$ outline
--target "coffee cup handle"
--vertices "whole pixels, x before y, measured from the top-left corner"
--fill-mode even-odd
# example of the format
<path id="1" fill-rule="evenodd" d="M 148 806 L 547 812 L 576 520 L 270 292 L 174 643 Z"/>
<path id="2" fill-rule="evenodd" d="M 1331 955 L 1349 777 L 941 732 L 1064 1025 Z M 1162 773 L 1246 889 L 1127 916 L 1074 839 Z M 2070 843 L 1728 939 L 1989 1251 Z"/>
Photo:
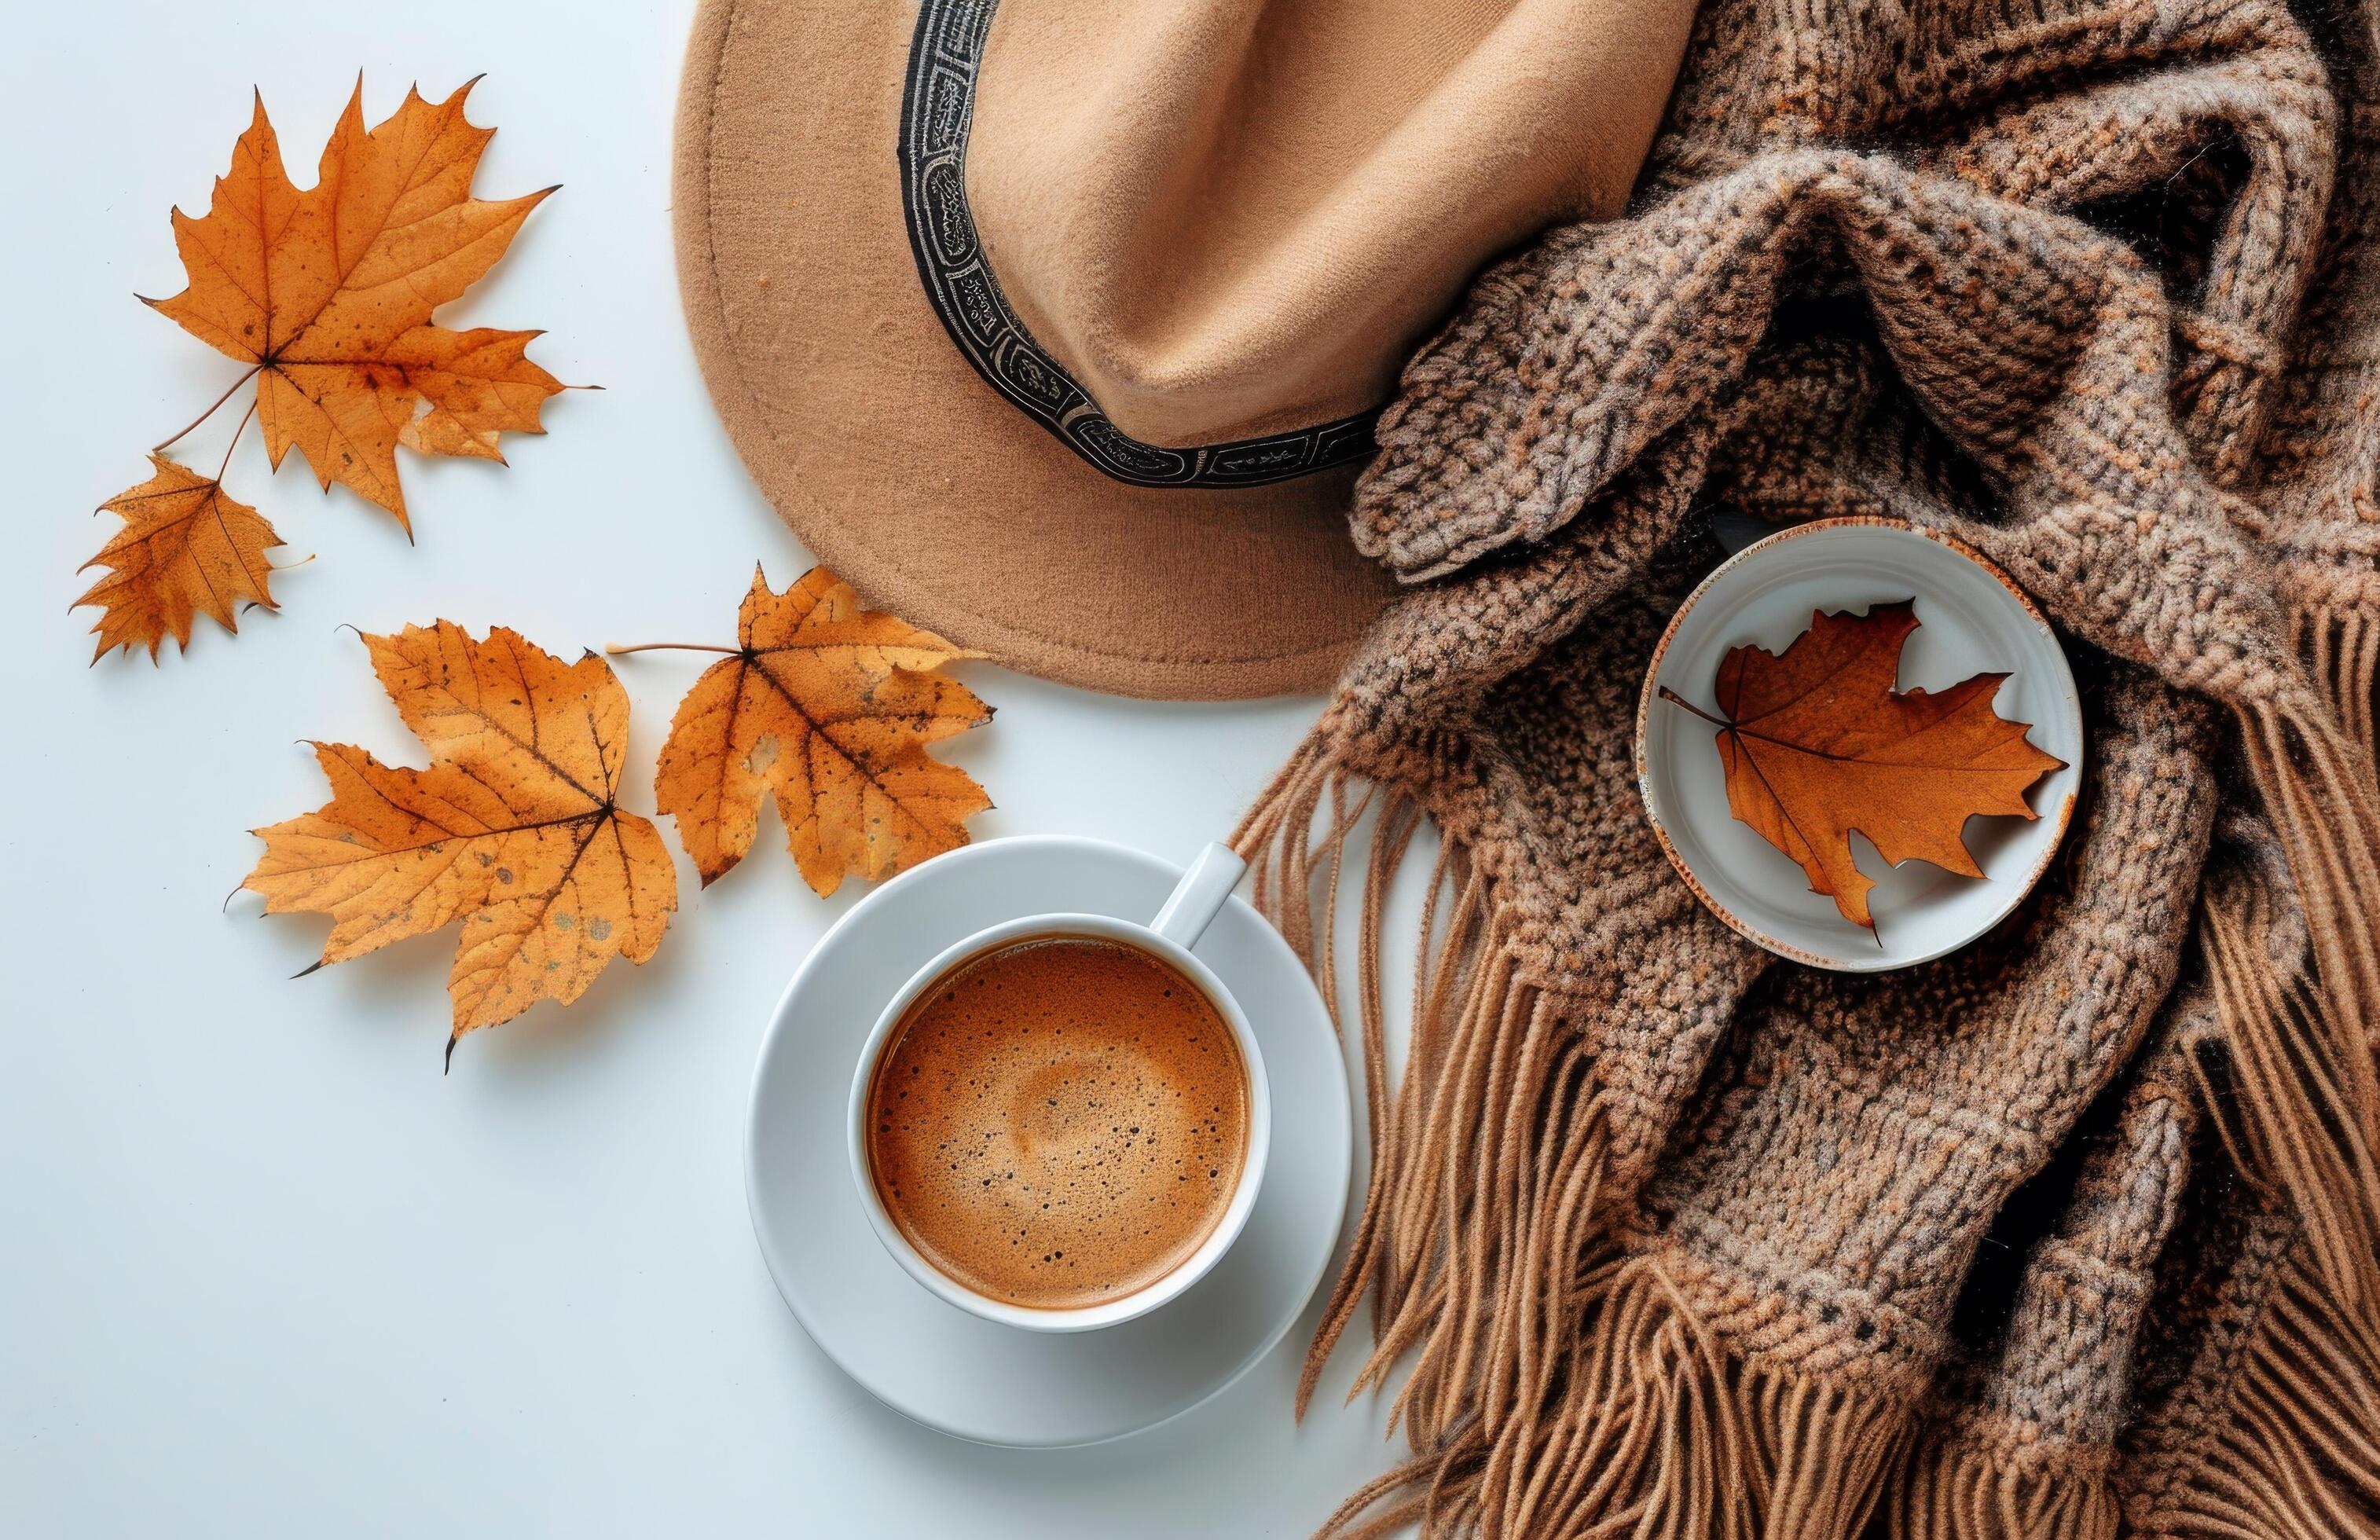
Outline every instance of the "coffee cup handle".
<path id="1" fill-rule="evenodd" d="M 1186 951 L 1192 950 L 1230 896 L 1245 868 L 1245 862 L 1227 846 L 1210 843 L 1200 852 L 1151 921 L 1150 929 Z"/>

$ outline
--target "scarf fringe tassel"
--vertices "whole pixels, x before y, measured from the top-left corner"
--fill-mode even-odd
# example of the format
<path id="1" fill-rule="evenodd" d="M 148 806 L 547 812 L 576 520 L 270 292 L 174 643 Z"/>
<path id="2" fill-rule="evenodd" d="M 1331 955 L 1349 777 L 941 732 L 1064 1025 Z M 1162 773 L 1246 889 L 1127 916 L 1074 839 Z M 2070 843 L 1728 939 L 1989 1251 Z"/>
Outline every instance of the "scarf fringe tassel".
<path id="1" fill-rule="evenodd" d="M 2380 617 L 2369 616 L 2360 608 L 2322 608 L 2301 612 L 2293 628 L 2298 648 L 2333 718 L 2368 757 L 2380 753 L 2380 742 L 2375 742 L 2375 696 L 2380 694 Z"/>
<path id="2" fill-rule="evenodd" d="M 1907 1439 L 1909 1409 L 1896 1398 L 1864 1395 L 1724 1353 L 1716 1347 L 1655 1258 L 1607 1259 L 1581 1280 L 1584 1310 L 1551 1376 L 1547 1411 L 1500 1477 L 1497 1440 L 1476 1419 L 1456 1425 L 1443 1440 L 1354 1495 L 1318 1532 L 1329 1540 L 1379 1540 L 1418 1522 L 1422 1534 L 1569 1535 L 1587 1540 L 1830 1540 L 1859 1534 Z"/>
<path id="3" fill-rule="evenodd" d="M 2266 1295 L 2234 1372 L 2228 1404 L 2207 1414 L 2198 1448 L 2140 1501 L 2134 1525 L 2138 1533 L 2192 1540 L 2374 1540 L 2380 1535 L 2380 1321 L 2338 1308 L 2323 1281 L 2302 1267 L 2288 1266 Z"/>
<path id="4" fill-rule="evenodd" d="M 2120 1508 L 2109 1480 L 2110 1451 L 2065 1444 L 2027 1445 L 1979 1440 L 1954 1433 L 1946 1438 L 1917 1444 L 1889 1496 L 1888 1534 L 1897 1540 L 2112 1540 L 2119 1532 Z"/>
<path id="5" fill-rule="evenodd" d="M 2343 1309 L 2380 1311 L 2380 1074 L 2376 1074 L 2371 1024 L 2380 1020 L 2380 804 L 2369 755 L 2322 709 L 2266 702 L 2239 710 L 2244 756 L 2285 856 L 2302 913 L 2308 971 L 2295 956 L 2276 957 L 2270 945 L 2280 906 L 2277 897 L 2252 876 L 2216 888 L 2203 907 L 2201 928 L 2245 1132 L 2242 1169 L 2287 1195 L 2296 1205 L 2322 1278 Z"/>

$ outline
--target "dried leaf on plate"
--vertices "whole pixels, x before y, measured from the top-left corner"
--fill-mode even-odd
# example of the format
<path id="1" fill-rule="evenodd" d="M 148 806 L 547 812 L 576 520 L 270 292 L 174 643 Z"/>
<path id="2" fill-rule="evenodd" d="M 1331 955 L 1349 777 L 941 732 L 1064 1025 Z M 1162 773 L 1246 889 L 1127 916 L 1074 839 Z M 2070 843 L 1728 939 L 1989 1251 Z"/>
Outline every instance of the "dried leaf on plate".
<path id="1" fill-rule="evenodd" d="M 2029 724 L 2000 718 L 1992 706 L 2006 673 L 1980 673 L 1939 692 L 1896 690 L 1900 652 L 1918 624 L 1913 601 L 1874 605 L 1866 614 L 1814 612 L 1811 626 L 1779 655 L 1748 644 L 1728 650 L 1714 683 L 1718 716 L 1701 711 L 1664 686 L 1661 696 L 1715 722 L 1732 814 L 1801 867 L 1814 891 L 1832 897 L 1844 919 L 1873 930 L 1867 895 L 1875 884 L 1856 868 L 1848 836 L 1864 833 L 1888 864 L 1920 858 L 1968 878 L 1984 876 L 1963 843 L 1965 821 L 1977 814 L 2035 818 L 2025 794 L 2041 777 L 2064 764 L 2028 741 Z"/>

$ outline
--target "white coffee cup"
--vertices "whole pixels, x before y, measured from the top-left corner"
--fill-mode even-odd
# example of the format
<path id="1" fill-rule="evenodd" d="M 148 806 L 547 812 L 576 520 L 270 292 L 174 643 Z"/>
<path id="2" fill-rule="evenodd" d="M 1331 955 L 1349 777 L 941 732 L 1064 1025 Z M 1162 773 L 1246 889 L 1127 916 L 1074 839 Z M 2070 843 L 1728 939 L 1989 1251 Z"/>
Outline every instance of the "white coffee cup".
<path id="1" fill-rule="evenodd" d="M 850 1162 L 864 1212 L 885 1249 L 919 1284 L 956 1307 L 998 1323 L 1042 1332 L 1077 1332 L 1111 1326 L 1146 1315 L 1184 1293 L 1208 1273 L 1237 1240 L 1254 1207 L 1270 1147 L 1271 1104 L 1262 1054 L 1243 1011 L 1220 978 L 1193 953 L 1196 941 L 1226 903 L 1245 868 L 1238 855 L 1220 844 L 1202 850 L 1149 924 L 1142 925 L 1101 916 L 1057 913 L 1024 916 L 980 931 L 946 949 L 917 971 L 888 1003 L 862 1045 L 849 1097 L 847 1139 Z M 1168 964 L 1199 989 L 1232 1030 L 1246 1072 L 1249 1112 L 1245 1151 L 1237 1184 L 1218 1223 L 1191 1255 L 1171 1271 L 1128 1295 L 1081 1307 L 1048 1308 L 1023 1306 L 978 1294 L 938 1269 L 911 1244 L 883 1207 L 873 1178 L 868 1148 L 868 1101 L 877 1062 L 914 1001 L 933 984 L 971 957 L 1024 939 L 1073 935 L 1110 940 L 1145 952 Z"/>

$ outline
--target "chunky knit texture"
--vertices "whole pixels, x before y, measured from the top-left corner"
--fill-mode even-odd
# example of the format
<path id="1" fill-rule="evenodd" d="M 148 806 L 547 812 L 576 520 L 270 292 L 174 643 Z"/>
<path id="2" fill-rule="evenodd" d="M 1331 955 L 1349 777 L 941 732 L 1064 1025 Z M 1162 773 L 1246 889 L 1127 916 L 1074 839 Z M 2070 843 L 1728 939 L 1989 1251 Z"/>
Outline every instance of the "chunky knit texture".
<path id="1" fill-rule="evenodd" d="M 1965 0 L 1908 8 L 1869 0 L 1710 0 L 1630 214 L 1556 231 L 1480 279 L 1461 313 L 1410 365 L 1356 501 L 1356 542 L 1412 587 L 1374 628 L 1321 723 L 1240 831 L 1264 901 L 1340 996 L 1329 938 L 1343 877 L 1364 905 L 1355 1004 L 1372 1130 L 1373 1180 L 1305 1383 L 1369 1299 L 1375 1346 L 1358 1386 L 1392 1384 L 1412 1461 L 1350 1499 L 1329 1532 L 1622 1536 L 2380 1536 L 2380 1092 L 2371 1032 L 2380 1003 L 2380 794 L 2373 772 L 2374 666 L 2380 652 L 2380 98 L 2372 10 L 2308 0 Z M 1662 857 L 1633 785 L 1633 716 L 1655 639 L 1716 551 L 1707 515 L 1725 506 L 1783 521 L 1881 514 L 1955 533 L 2010 571 L 2067 634 L 2092 734 L 2083 803 L 2058 860 L 2015 917 L 1956 957 L 1885 976 L 1829 976 L 1770 959 L 1704 913 Z M 1383 895 L 1425 815 L 1441 830 L 1409 1061 L 1388 1064 L 1377 965 Z M 1371 819 L 1367 869 L 1342 872 L 1350 831 Z"/>

